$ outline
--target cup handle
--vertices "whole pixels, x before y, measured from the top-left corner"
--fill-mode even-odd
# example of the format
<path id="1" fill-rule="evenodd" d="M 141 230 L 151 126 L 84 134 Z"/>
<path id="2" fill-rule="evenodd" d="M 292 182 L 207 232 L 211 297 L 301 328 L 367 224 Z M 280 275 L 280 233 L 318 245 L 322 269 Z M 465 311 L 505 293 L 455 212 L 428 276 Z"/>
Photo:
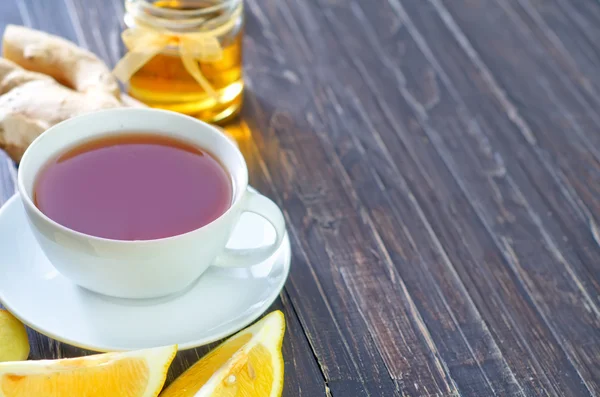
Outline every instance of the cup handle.
<path id="1" fill-rule="evenodd" d="M 275 203 L 265 196 L 251 189 L 247 189 L 245 193 L 244 201 L 241 212 L 247 212 L 256 214 L 260 216 L 271 224 L 275 230 L 276 234 L 276 240 L 273 244 L 256 248 L 242 249 L 237 249 L 225 248 L 223 253 L 218 257 L 215 266 L 224 268 L 241 267 L 247 267 L 255 265 L 270 258 L 281 246 L 286 232 L 285 225 L 285 220 L 282 211 Z"/>

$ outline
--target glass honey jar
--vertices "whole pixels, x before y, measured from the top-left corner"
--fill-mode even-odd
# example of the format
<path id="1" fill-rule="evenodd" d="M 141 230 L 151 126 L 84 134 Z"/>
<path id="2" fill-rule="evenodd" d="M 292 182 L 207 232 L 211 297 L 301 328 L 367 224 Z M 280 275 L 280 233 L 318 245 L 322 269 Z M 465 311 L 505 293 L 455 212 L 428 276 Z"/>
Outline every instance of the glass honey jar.
<path id="1" fill-rule="evenodd" d="M 166 109 L 190 115 L 208 122 L 217 123 L 230 119 L 238 112 L 241 105 L 244 87 L 242 67 L 243 0 L 126 0 L 125 30 L 122 37 L 128 52 L 115 67 L 114 74 L 127 84 L 128 94 L 152 107 Z"/>

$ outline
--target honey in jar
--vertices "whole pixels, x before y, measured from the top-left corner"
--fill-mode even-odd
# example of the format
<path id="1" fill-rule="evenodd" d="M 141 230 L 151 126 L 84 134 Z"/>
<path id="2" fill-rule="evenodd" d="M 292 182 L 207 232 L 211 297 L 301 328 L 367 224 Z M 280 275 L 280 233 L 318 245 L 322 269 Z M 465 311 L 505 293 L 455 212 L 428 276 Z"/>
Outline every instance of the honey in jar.
<path id="1" fill-rule="evenodd" d="M 150 106 L 179 112 L 196 117 L 208 122 L 218 123 L 231 118 L 237 113 L 241 105 L 244 86 L 242 68 L 243 0 L 127 0 L 125 21 L 133 38 L 132 45 L 125 41 L 130 52 L 134 46 L 143 59 L 145 48 L 153 48 L 157 41 L 163 40 L 159 51 L 141 62 L 128 79 L 128 91 L 130 95 Z M 185 65 L 184 53 L 190 54 Z M 190 73 L 190 68 L 196 69 L 195 73 Z"/>

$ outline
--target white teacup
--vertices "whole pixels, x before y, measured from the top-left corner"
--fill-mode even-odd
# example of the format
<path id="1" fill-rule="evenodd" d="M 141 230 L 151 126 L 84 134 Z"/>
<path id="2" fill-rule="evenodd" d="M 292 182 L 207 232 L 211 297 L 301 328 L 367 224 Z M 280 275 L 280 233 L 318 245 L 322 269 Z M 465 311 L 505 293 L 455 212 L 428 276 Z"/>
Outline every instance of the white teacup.
<path id="1" fill-rule="evenodd" d="M 248 170 L 243 156 L 231 140 L 216 128 L 193 118 L 169 111 L 127 108 L 106 110 L 75 117 L 50 128 L 31 144 L 21 160 L 18 175 L 18 189 L 34 234 L 47 257 L 60 273 L 82 287 L 102 294 L 124 298 L 149 298 L 165 296 L 182 290 L 195 281 L 209 266 L 238 267 L 252 266 L 270 257 L 281 245 L 285 232 L 285 222 L 281 210 L 268 198 L 248 189 Z M 34 186 L 38 172 L 54 157 L 87 140 L 113 134 L 118 131 L 147 133 L 151 132 L 180 139 L 203 148 L 218 158 L 232 178 L 233 196 L 231 207 L 215 221 L 191 232 L 167 238 L 143 241 L 127 241 L 106 239 L 84 234 L 67 228 L 50 219 L 37 208 L 33 201 Z M 242 212 L 257 213 L 273 225 L 277 235 L 275 244 L 254 249 L 236 250 L 225 248 L 230 236 Z"/>

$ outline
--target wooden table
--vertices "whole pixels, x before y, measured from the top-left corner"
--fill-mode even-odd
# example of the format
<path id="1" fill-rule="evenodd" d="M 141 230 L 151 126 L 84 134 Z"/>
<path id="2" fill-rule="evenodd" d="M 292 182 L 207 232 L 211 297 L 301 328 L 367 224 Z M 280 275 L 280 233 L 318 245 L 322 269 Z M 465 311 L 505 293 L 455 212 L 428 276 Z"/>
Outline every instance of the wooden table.
<path id="1" fill-rule="evenodd" d="M 600 2 L 593 0 L 247 0 L 247 32 L 244 45 L 248 88 L 242 119 L 232 125 L 251 167 L 251 183 L 278 202 L 285 210 L 293 248 L 293 262 L 289 281 L 274 307 L 284 310 L 289 324 L 284 346 L 286 369 L 285 396 L 577 396 L 600 396 Z M 64 36 L 95 52 L 112 65 L 121 56 L 122 0 L 0 0 L 0 30 L 7 23 L 25 24 Z M 70 357 L 88 353 L 31 332 L 32 359 Z M 0 158 L 0 204 L 13 194 L 15 167 L 3 154 Z M 208 349 L 180 353 L 172 369 L 171 380 Z"/>

